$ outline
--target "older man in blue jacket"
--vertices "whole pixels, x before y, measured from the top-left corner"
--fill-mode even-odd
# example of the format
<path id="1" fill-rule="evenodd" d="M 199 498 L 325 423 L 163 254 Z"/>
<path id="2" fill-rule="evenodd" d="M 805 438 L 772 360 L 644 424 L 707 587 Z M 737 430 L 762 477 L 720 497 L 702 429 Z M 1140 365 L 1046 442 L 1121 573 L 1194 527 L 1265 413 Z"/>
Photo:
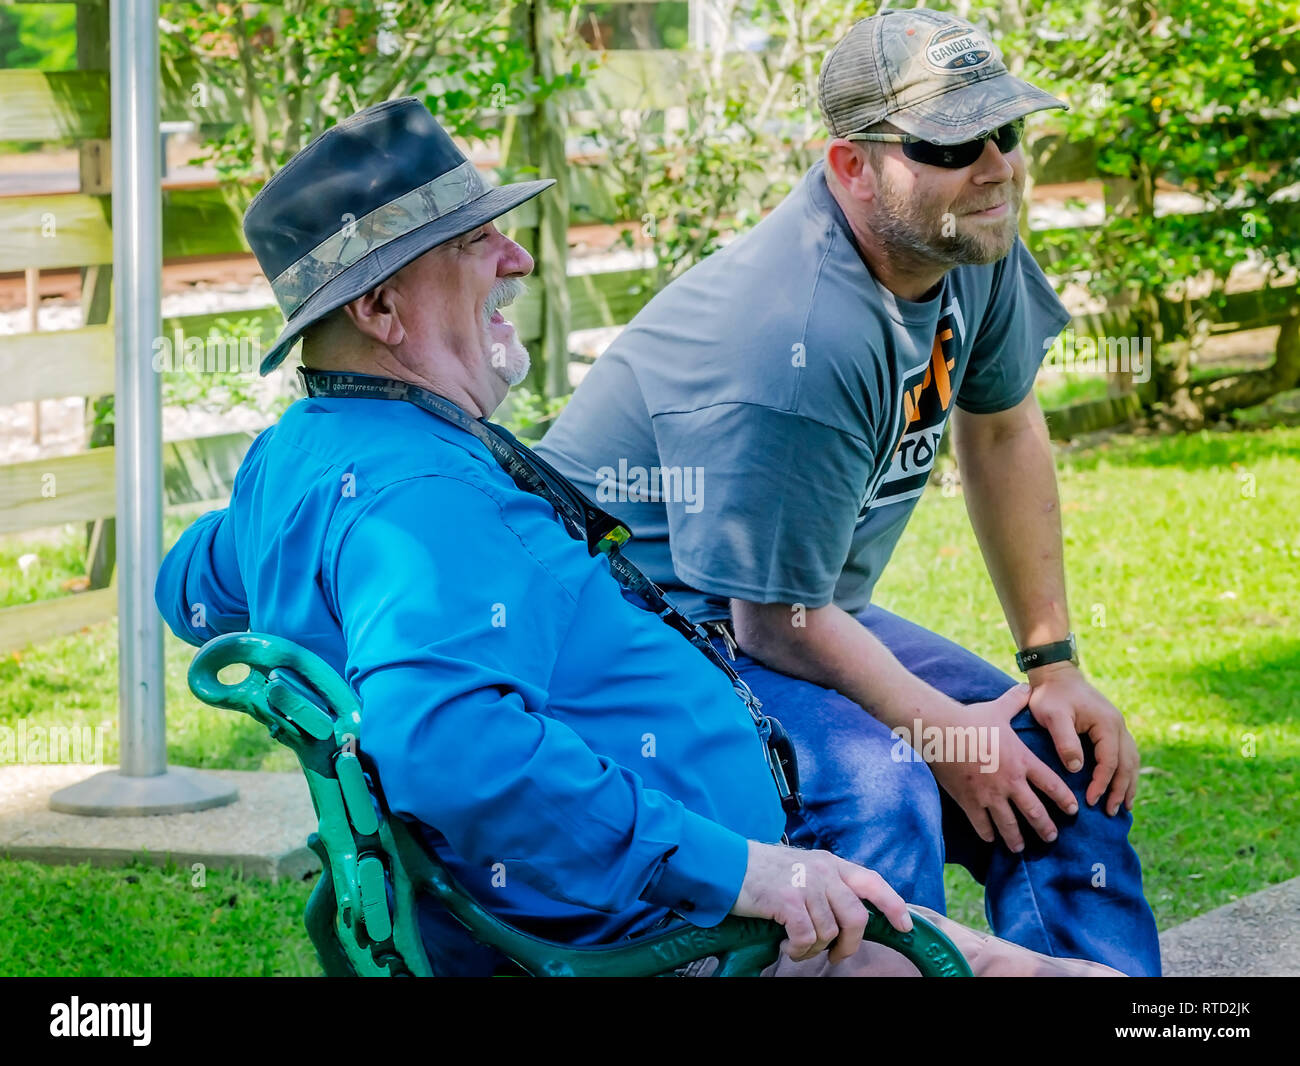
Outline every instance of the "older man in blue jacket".
<path id="1" fill-rule="evenodd" d="M 245 229 L 289 322 L 261 369 L 273 369 L 302 336 L 309 394 L 253 443 L 236 479 L 229 508 L 200 517 L 165 558 L 156 587 L 157 605 L 176 634 L 193 643 L 248 628 L 291 636 L 343 674 L 365 708 L 365 742 L 395 814 L 411 818 L 466 888 L 496 914 L 532 932 L 573 943 L 612 943 L 680 920 L 711 927 L 729 913 L 767 917 L 785 924 L 787 961 L 849 962 L 859 953 L 869 900 L 898 928 L 911 927 L 905 904 L 877 874 L 833 855 L 781 846 L 785 819 L 777 772 L 734 679 L 613 579 L 606 555 L 588 553 L 525 458 L 529 453 L 484 419 L 528 370 L 528 355 L 498 308 L 516 298 L 533 263 L 527 253 L 497 230 L 491 220 L 547 187 L 545 180 L 490 189 L 419 102 L 401 99 L 371 108 L 321 136 L 274 177 L 247 211 Z M 431 916 L 425 933 L 450 972 L 490 972 L 494 964 Z M 1007 946 L 1028 972 L 1086 972 Z"/>

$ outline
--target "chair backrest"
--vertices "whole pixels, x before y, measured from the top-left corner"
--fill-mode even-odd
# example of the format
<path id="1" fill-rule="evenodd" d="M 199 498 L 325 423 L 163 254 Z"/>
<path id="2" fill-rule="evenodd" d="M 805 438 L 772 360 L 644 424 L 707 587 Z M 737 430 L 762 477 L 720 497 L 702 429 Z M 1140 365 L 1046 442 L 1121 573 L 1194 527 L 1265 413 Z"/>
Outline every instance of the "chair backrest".
<path id="1" fill-rule="evenodd" d="M 224 636 L 205 644 L 189 667 L 189 688 L 206 703 L 247 713 L 268 729 L 271 736 L 294 751 L 306 778 L 319 826 L 308 842 L 322 861 L 323 871 L 306 909 L 308 930 L 328 975 L 428 974 L 431 970 L 416 929 L 410 921 L 395 922 L 385 880 L 392 859 L 381 831 L 387 819 L 366 778 L 359 747 L 361 716 L 358 702 L 341 678 L 320 658 L 287 640 L 262 634 L 244 633 Z M 218 676 L 222 670 L 247 664 L 248 676 L 237 682 L 226 684 Z"/>
<path id="2" fill-rule="evenodd" d="M 378 776 L 361 750 L 362 710 L 345 681 L 319 657 L 285 638 L 258 633 L 236 633 L 210 640 L 195 656 L 188 674 L 190 690 L 207 704 L 249 714 L 296 754 L 306 778 L 319 826 L 308 842 L 322 861 L 323 871 L 309 901 L 304 920 L 325 972 L 332 976 L 431 976 L 434 972 L 419 932 L 418 898 L 431 895 L 479 942 L 497 949 L 528 973 L 537 975 L 642 976 L 669 973 L 700 958 L 718 957 L 717 976 L 755 975 L 774 960 L 785 930 L 774 922 L 732 916 L 710 930 L 689 926 L 622 945 L 578 948 L 543 940 L 509 926 L 479 905 L 403 819 L 389 813 Z M 927 976 L 970 976 L 969 966 L 950 940 L 917 914 L 913 933 L 900 934 L 873 910 L 865 936 L 899 950 Z M 217 677 L 223 669 L 246 664 L 248 676 L 230 684 Z"/>

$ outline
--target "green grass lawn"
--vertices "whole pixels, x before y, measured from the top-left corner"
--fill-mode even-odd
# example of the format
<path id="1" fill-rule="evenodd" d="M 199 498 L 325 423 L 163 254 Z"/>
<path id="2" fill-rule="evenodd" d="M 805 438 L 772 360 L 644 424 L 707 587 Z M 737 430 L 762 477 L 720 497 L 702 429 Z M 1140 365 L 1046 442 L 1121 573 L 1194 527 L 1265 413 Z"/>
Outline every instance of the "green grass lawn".
<path id="1" fill-rule="evenodd" d="M 1126 714 L 1144 758 L 1133 839 L 1144 863 L 1147 891 L 1161 929 L 1300 872 L 1300 803 L 1296 799 L 1300 761 L 1300 631 L 1293 611 L 1300 598 L 1300 427 L 1170 438 L 1124 439 L 1061 458 L 1060 469 L 1072 614 L 1087 674 Z M 59 868 L 3 861 L 0 872 L 0 974 L 303 974 L 316 968 L 300 919 L 310 884 L 261 882 L 210 872 L 205 888 L 192 887 L 187 870 Z M 877 593 L 877 602 L 962 643 L 1011 671 L 1012 642 L 982 566 L 960 496 L 944 497 L 936 485 L 924 498 Z M 95 725 L 116 719 L 116 625 L 111 623 L 0 659 L 0 726 L 26 716 L 30 724 Z M 183 677 L 193 650 L 168 636 L 168 759 L 191 766 L 293 770 L 292 758 L 243 716 L 203 708 L 188 694 Z M 975 926 L 983 923 L 979 889 L 962 871 L 950 870 L 951 913 Z M 75 572 L 76 551 L 48 544 L 36 549 L 49 559 L 44 588 Z M 28 597 L 27 586 L 0 581 L 0 603 Z M 115 727 L 105 739 L 105 760 L 117 759 Z M 6 541 L 0 560 L 22 554 Z M 168 522 L 173 537 L 182 520 Z"/>
<path id="2" fill-rule="evenodd" d="M 1161 929 L 1300 872 L 1300 720 L 1300 634 L 1295 613 L 1300 591 L 1300 429 L 1288 428 L 1138 441 L 1123 440 L 1063 458 L 1059 466 L 1070 602 L 1084 668 L 1097 686 L 1125 713 L 1144 761 L 1132 838 L 1143 861 L 1147 893 Z M 931 491 L 924 499 L 874 597 L 881 605 L 930 626 L 1014 673 L 1012 643 L 959 499 Z M 961 870 L 949 869 L 953 914 L 975 924 L 982 910 L 979 889 Z"/>
<path id="3" fill-rule="evenodd" d="M 1070 405 L 1102 399 L 1109 395 L 1106 377 L 1094 374 L 1082 374 L 1060 373 L 1062 374 L 1041 377 L 1034 388 L 1037 397 L 1044 410 L 1052 410 Z"/>
<path id="4" fill-rule="evenodd" d="M 300 918 L 311 886 L 296 882 L 241 880 L 235 873 L 208 870 L 203 886 L 195 886 L 189 868 L 158 868 L 140 865 L 116 869 L 70 866 L 48 867 L 34 862 L 0 862 L 0 936 L 5 946 L 0 971 L 3 976 L 314 976 L 320 971 Z"/>

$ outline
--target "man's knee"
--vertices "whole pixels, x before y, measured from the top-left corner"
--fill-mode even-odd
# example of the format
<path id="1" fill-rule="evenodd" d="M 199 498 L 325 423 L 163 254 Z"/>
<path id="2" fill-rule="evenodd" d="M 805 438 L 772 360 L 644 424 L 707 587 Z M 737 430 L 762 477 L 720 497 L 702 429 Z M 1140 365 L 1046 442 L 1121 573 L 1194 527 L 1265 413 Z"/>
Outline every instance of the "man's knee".
<path id="1" fill-rule="evenodd" d="M 1083 795 L 1094 774 L 1097 765 L 1095 749 L 1091 740 L 1085 733 L 1078 736 L 1083 756 L 1083 763 L 1079 770 L 1072 773 L 1065 768 L 1049 731 L 1034 719 L 1028 707 L 1012 719 L 1011 724 L 1017 736 L 1035 756 L 1041 760 L 1055 773 L 1078 795 Z"/>

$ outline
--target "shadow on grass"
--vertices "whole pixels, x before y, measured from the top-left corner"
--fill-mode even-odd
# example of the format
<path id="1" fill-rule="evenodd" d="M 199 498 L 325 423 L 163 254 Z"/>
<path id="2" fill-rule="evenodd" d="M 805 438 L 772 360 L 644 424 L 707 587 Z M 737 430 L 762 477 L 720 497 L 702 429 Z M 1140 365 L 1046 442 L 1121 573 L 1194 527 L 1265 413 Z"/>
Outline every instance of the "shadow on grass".
<path id="1" fill-rule="evenodd" d="M 1246 729 L 1289 724 L 1297 728 L 1297 744 L 1300 745 L 1300 642 L 1280 632 L 1274 639 L 1239 649 L 1216 660 L 1202 659 L 1181 675 L 1202 691 L 1212 695 L 1233 709 L 1232 721 Z"/>
<path id="2" fill-rule="evenodd" d="M 1220 739 L 1201 736 L 1144 743 L 1142 750 L 1143 772 L 1134 811 L 1133 843 L 1142 859 L 1149 898 L 1161 929 L 1295 876 L 1300 866 L 1300 750 L 1278 744 L 1279 731 L 1274 727 L 1245 743 L 1242 732 L 1225 731 Z"/>

